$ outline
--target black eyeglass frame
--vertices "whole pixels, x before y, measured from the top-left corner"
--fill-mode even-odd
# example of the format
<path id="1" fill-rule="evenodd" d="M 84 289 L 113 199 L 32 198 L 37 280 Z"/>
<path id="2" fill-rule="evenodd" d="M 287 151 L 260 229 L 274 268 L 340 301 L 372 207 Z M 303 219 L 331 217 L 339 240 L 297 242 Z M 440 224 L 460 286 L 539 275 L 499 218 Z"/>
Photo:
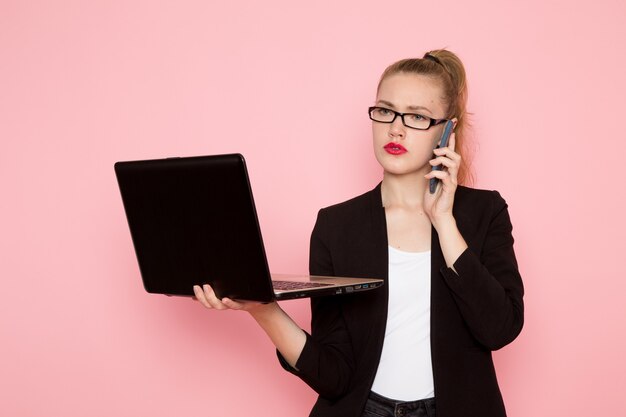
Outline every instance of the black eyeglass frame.
<path id="1" fill-rule="evenodd" d="M 419 130 L 427 130 L 434 126 L 447 122 L 449 119 L 444 118 L 440 119 L 435 119 L 416 113 L 401 113 L 385 107 L 373 106 L 368 108 L 368 112 L 369 118 L 373 121 L 380 123 L 390 124 L 394 122 L 399 115 L 404 126 L 408 128 Z M 407 115 L 419 116 L 429 120 L 429 125 L 425 128 L 420 128 L 409 126 L 406 123 L 404 117 Z M 394 117 L 389 121 L 383 121 L 375 120 L 372 116 L 372 112 L 377 109 L 382 109 L 394 113 Z"/>

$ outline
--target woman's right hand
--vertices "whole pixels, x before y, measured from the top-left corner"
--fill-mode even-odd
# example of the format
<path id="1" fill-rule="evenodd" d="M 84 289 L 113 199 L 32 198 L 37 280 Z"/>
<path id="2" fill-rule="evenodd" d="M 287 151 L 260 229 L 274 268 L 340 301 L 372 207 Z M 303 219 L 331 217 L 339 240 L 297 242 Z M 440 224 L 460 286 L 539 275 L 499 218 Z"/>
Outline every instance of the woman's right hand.
<path id="1" fill-rule="evenodd" d="M 302 351 L 306 341 L 306 334 L 300 328 L 280 307 L 277 302 L 264 303 L 256 301 L 244 301 L 240 300 L 236 301 L 225 297 L 221 300 L 216 296 L 212 288 L 207 283 L 201 287 L 197 285 L 194 288 L 195 298 L 204 306 L 209 309 L 224 310 L 228 309 L 248 311 L 268 335 L 276 347 L 290 366 L 296 368 L 296 363 Z"/>
<path id="2" fill-rule="evenodd" d="M 237 310 L 241 310 L 250 312 L 263 306 L 268 305 L 255 301 L 245 301 L 239 300 L 237 301 L 224 297 L 221 301 L 216 295 L 210 285 L 204 284 L 201 288 L 198 284 L 193 287 L 196 300 L 200 302 L 205 307 L 209 309 L 224 310 L 228 309 Z"/>

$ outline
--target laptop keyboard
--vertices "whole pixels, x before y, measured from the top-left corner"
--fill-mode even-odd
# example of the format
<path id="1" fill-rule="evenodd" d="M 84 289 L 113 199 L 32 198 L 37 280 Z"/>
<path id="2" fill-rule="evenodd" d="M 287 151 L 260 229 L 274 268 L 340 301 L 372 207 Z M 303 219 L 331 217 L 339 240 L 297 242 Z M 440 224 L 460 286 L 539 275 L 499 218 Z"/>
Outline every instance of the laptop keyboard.
<path id="1" fill-rule="evenodd" d="M 331 286 L 333 284 L 316 283 L 312 282 L 290 281 L 272 281 L 274 290 L 280 290 L 284 291 L 287 290 L 294 290 L 314 288 Z"/>

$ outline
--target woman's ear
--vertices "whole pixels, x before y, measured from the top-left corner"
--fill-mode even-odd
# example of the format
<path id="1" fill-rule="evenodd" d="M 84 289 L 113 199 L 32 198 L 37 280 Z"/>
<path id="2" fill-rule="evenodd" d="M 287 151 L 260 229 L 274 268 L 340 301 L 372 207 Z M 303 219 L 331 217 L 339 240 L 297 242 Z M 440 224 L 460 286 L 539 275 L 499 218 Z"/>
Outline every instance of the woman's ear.
<path id="1" fill-rule="evenodd" d="M 458 122 L 458 120 L 456 117 L 452 119 L 448 119 L 450 120 L 454 123 L 453 124 L 452 132 L 454 132 L 454 130 Z M 436 149 L 440 148 L 441 142 L 441 137 L 436 141 L 435 145 L 436 145 L 434 149 Z"/>

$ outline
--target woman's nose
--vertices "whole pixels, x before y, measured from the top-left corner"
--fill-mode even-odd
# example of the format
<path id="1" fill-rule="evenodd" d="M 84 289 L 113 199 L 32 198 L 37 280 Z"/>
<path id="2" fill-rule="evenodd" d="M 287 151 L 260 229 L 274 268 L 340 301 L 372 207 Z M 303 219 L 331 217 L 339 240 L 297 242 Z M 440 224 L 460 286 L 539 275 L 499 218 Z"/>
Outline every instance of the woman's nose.
<path id="1" fill-rule="evenodd" d="M 396 118 L 389 126 L 389 136 L 393 138 L 403 138 L 405 134 L 405 128 L 402 121 L 400 117 L 396 117 Z"/>

